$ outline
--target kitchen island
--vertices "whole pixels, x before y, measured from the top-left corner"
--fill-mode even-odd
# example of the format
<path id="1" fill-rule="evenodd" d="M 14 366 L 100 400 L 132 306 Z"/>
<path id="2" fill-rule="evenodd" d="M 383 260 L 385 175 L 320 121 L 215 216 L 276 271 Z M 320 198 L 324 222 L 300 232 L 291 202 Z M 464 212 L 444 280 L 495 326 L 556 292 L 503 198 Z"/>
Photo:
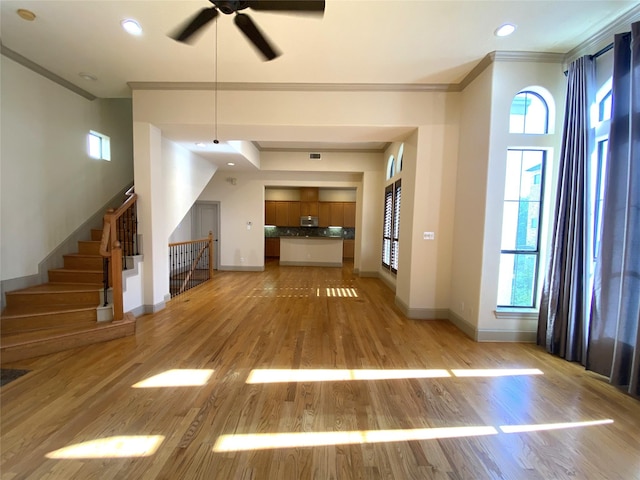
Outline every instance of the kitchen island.
<path id="1" fill-rule="evenodd" d="M 335 236 L 280 236 L 280 265 L 287 266 L 318 266 L 341 267 L 343 255 L 343 237 Z"/>

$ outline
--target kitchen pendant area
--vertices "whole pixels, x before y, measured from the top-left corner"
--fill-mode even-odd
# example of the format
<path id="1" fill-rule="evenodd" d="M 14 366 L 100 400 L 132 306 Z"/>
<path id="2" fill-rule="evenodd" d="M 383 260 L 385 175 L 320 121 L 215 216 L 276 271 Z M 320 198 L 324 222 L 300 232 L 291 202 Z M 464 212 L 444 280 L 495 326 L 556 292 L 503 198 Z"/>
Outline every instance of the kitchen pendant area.
<path id="1" fill-rule="evenodd" d="M 278 259 L 281 265 L 318 266 L 341 266 L 344 260 L 350 261 L 354 257 L 356 213 L 356 189 L 325 188 L 313 187 L 266 187 L 265 192 L 265 258 Z"/>

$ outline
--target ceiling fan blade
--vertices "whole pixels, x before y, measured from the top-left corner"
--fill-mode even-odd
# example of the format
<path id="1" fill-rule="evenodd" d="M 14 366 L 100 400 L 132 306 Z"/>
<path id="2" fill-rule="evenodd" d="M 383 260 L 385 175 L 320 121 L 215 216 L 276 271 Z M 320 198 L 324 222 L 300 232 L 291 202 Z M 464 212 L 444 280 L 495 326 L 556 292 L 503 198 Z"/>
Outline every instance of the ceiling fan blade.
<path id="1" fill-rule="evenodd" d="M 258 28 L 248 15 L 239 13 L 235 15 L 234 22 L 244 34 L 262 54 L 267 61 L 275 58 L 279 56 L 279 52 L 276 52 L 264 35 Z"/>
<path id="2" fill-rule="evenodd" d="M 185 27 L 180 30 L 175 34 L 169 36 L 178 41 L 187 43 L 195 38 L 191 38 L 202 28 L 214 19 L 218 14 L 217 8 L 212 7 L 210 8 L 204 8 L 198 13 L 187 23 Z"/>
<path id="3" fill-rule="evenodd" d="M 323 14 L 325 9 L 325 0 L 249 0 L 249 8 L 258 11 L 272 11 L 298 13 L 312 13 Z"/>

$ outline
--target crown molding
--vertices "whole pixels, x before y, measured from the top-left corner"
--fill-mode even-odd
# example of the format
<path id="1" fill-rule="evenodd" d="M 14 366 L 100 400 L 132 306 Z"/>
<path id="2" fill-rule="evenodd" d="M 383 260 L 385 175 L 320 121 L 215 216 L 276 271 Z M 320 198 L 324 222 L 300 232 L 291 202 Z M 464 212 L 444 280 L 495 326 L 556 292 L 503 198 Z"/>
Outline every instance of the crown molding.
<path id="1" fill-rule="evenodd" d="M 541 63 L 561 63 L 564 58 L 564 53 L 542 52 L 516 51 L 494 51 L 489 54 L 493 61 L 500 62 L 518 62 Z"/>
<path id="2" fill-rule="evenodd" d="M 0 43 L 0 53 L 27 68 L 40 75 L 65 88 L 91 101 L 95 100 L 97 97 L 72 83 L 30 60 Z"/>
<path id="3" fill-rule="evenodd" d="M 513 51 L 493 51 L 483 57 L 480 61 L 467 75 L 459 84 L 455 85 L 455 91 L 462 91 L 470 84 L 490 65 L 495 62 L 518 62 L 541 63 L 562 63 L 564 57 L 563 53 L 543 52 Z"/>
<path id="4" fill-rule="evenodd" d="M 186 82 L 128 82 L 129 87 L 133 90 L 209 90 L 230 91 L 313 91 L 338 92 L 447 92 L 456 91 L 457 84 L 379 84 L 357 83 L 344 84 L 308 83 L 283 83 L 235 82 Z"/>
<path id="5" fill-rule="evenodd" d="M 634 7 L 585 41 L 573 49 L 566 53 L 563 59 L 563 67 L 565 71 L 569 64 L 578 58 L 584 55 L 592 55 L 601 50 L 609 46 L 613 42 L 615 33 L 616 34 L 631 30 L 630 29 L 631 24 L 640 20 L 640 4 Z"/>

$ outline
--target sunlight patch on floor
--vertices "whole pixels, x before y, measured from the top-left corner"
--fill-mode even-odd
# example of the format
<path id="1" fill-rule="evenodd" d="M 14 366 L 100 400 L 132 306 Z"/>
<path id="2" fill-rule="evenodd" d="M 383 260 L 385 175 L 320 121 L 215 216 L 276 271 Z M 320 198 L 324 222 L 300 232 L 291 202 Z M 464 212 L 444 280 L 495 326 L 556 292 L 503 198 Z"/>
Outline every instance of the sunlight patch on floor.
<path id="1" fill-rule="evenodd" d="M 509 376 L 532 375 L 543 375 L 542 371 L 538 369 L 508 369 L 510 368 L 503 369 L 497 368 L 499 369 L 452 369 L 451 371 L 455 377 L 494 377 Z"/>
<path id="2" fill-rule="evenodd" d="M 285 448 L 301 448 L 334 445 L 357 444 L 431 440 L 437 439 L 480 436 L 503 434 L 565 429 L 604 425 L 614 423 L 611 419 L 579 422 L 566 422 L 550 424 L 539 424 L 500 426 L 499 430 L 491 426 L 476 426 L 433 428 L 393 430 L 380 430 L 333 432 L 302 432 L 224 435 L 220 436 L 213 447 L 213 452 L 226 452 Z"/>
<path id="3" fill-rule="evenodd" d="M 509 425 L 499 426 L 500 430 L 505 433 L 517 433 L 541 431 L 575 428 L 611 424 L 615 422 L 611 419 L 606 419 L 602 420 L 577 422 L 570 422 L 546 424 Z"/>
<path id="4" fill-rule="evenodd" d="M 380 380 L 418 378 L 441 378 L 454 376 L 459 377 L 494 377 L 528 375 L 543 375 L 542 371 L 538 369 L 457 369 L 449 371 L 445 369 L 254 369 L 250 373 L 246 382 L 250 384 L 265 383 L 312 382 L 335 381 L 368 380 Z"/>
<path id="5" fill-rule="evenodd" d="M 164 439 L 163 435 L 153 435 L 151 436 L 116 436 L 93 440 L 68 446 L 44 455 L 48 458 L 54 459 L 113 458 L 144 457 L 153 455 L 156 451 Z"/>
<path id="6" fill-rule="evenodd" d="M 132 386 L 132 388 L 150 388 L 173 387 L 184 387 L 199 386 L 206 385 L 215 370 L 209 369 L 171 369 L 137 383 Z"/>
<path id="7" fill-rule="evenodd" d="M 224 452 L 284 448 L 293 448 L 335 445 L 375 443 L 436 439 L 499 434 L 495 427 L 472 426 L 465 427 L 428 428 L 420 429 L 325 432 L 304 432 L 261 434 L 227 435 L 220 436 L 213 448 L 213 452 Z"/>

